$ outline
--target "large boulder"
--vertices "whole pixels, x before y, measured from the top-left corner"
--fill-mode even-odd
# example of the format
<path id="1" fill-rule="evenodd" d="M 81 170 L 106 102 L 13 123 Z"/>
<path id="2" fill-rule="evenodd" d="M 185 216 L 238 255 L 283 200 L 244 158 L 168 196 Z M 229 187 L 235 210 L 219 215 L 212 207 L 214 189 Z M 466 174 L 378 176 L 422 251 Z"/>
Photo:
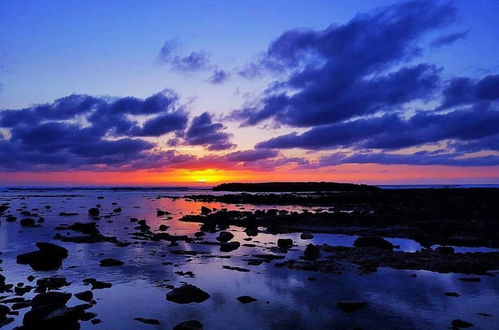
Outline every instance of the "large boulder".
<path id="1" fill-rule="evenodd" d="M 41 294 L 34 297 L 32 301 L 32 308 L 24 315 L 23 322 L 23 329 L 68 329 L 66 330 L 80 329 L 79 321 L 87 319 L 85 310 L 93 306 L 89 304 L 84 304 L 71 307 L 64 306 L 71 295 L 71 294 L 56 292 L 51 292 L 49 293 Z"/>
<path id="2" fill-rule="evenodd" d="M 68 250 L 62 247 L 58 246 L 54 244 L 43 242 L 39 242 L 35 244 L 39 249 L 39 251 L 35 251 L 22 254 L 17 256 L 16 261 L 20 264 L 29 264 L 33 269 L 37 271 L 54 270 L 59 268 L 62 264 L 62 260 L 68 256 Z"/>
<path id="3" fill-rule="evenodd" d="M 196 303 L 200 303 L 210 298 L 210 294 L 209 294 L 204 291 L 193 285 L 185 284 L 182 286 L 174 289 L 166 294 L 166 300 L 181 304 Z"/>

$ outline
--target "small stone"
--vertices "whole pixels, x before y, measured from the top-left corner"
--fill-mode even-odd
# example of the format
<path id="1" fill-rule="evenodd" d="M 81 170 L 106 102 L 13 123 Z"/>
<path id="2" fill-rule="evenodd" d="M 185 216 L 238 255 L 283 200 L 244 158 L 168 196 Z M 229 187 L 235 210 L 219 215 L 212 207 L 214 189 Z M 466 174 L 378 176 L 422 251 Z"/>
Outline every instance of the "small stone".
<path id="1" fill-rule="evenodd" d="M 314 235 L 309 232 L 304 232 L 300 235 L 300 239 L 304 240 L 313 239 Z"/>
<path id="2" fill-rule="evenodd" d="M 256 301 L 258 300 L 250 296 L 241 296 L 237 298 L 238 301 L 244 304 L 249 303 Z"/>
<path id="3" fill-rule="evenodd" d="M 166 299 L 173 302 L 181 304 L 196 303 L 200 303 L 210 298 L 210 294 L 209 294 L 204 291 L 193 285 L 185 284 L 182 286 L 174 289 L 166 294 Z"/>
<path id="4" fill-rule="evenodd" d="M 100 266 L 105 267 L 117 266 L 121 266 L 125 263 L 119 260 L 110 258 L 105 258 L 107 259 L 102 259 L 100 262 Z"/>
<path id="5" fill-rule="evenodd" d="M 138 317 L 134 319 L 134 320 L 142 322 L 147 324 L 151 324 L 155 325 L 160 324 L 160 321 L 155 319 L 151 319 Z"/>
<path id="6" fill-rule="evenodd" d="M 219 236 L 216 239 L 221 242 L 227 242 L 231 240 L 234 236 L 232 233 L 228 232 L 220 232 Z"/>
<path id="7" fill-rule="evenodd" d="M 100 214 L 100 210 L 97 208 L 90 208 L 88 211 L 88 215 L 91 217 L 98 217 Z"/>
<path id="8" fill-rule="evenodd" d="M 460 294 L 459 294 L 455 292 L 444 292 L 445 295 L 451 297 L 460 297 Z"/>
<path id="9" fill-rule="evenodd" d="M 346 312 L 354 312 L 359 310 L 367 306 L 368 304 L 367 302 L 363 301 L 338 301 L 337 303 L 337 307 L 342 310 Z"/>
<path id="10" fill-rule="evenodd" d="M 481 282 L 481 279 L 477 277 L 473 277 L 475 278 L 458 278 L 458 280 L 466 282 Z"/>
<path id="11" fill-rule="evenodd" d="M 174 330 L 203 330 L 203 324 L 200 322 L 196 320 L 190 320 L 188 321 L 182 322 L 176 325 L 173 329 Z"/>

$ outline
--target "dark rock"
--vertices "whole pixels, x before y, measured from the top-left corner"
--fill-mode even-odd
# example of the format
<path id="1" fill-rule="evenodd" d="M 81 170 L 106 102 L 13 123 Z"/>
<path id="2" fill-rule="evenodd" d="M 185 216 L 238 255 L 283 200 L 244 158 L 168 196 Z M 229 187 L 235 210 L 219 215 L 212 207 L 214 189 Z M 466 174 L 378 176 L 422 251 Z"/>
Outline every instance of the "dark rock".
<path id="1" fill-rule="evenodd" d="M 314 235 L 309 232 L 304 232 L 300 235 L 300 239 L 304 240 L 313 239 Z"/>
<path id="2" fill-rule="evenodd" d="M 159 226 L 159 230 L 162 231 L 166 231 L 169 227 L 169 226 L 162 224 Z"/>
<path id="3" fill-rule="evenodd" d="M 118 208 L 113 209 L 114 214 L 115 213 L 118 213 L 122 212 L 122 209 L 118 207 Z"/>
<path id="4" fill-rule="evenodd" d="M 240 243 L 235 241 L 236 242 L 232 242 L 222 243 L 220 245 L 220 251 L 223 252 L 230 252 L 236 250 L 240 247 Z"/>
<path id="5" fill-rule="evenodd" d="M 18 264 L 29 264 L 33 269 L 38 271 L 49 270 L 53 270 L 59 268 L 62 264 L 62 260 L 68 256 L 68 251 L 64 248 L 50 243 L 42 242 L 35 243 L 39 249 L 39 251 L 30 252 L 18 255 L 16 259 Z"/>
<path id="6" fill-rule="evenodd" d="M 237 271 L 242 272 L 250 272 L 250 270 L 245 268 L 237 267 L 233 266 L 223 265 L 222 268 L 224 269 Z"/>
<path id="7" fill-rule="evenodd" d="M 378 248 L 382 249 L 393 250 L 394 246 L 391 243 L 380 237 L 358 237 L 354 242 L 354 246 L 357 247 L 361 247 Z"/>
<path id="8" fill-rule="evenodd" d="M 201 206 L 201 214 L 206 215 L 207 215 L 213 211 L 207 207 L 203 206 Z"/>
<path id="9" fill-rule="evenodd" d="M 190 321 L 185 321 L 178 324 L 172 329 L 174 330 L 203 330 L 203 324 L 200 322 L 196 320 L 188 320 Z"/>
<path id="10" fill-rule="evenodd" d="M 261 259 L 266 262 L 269 262 L 273 260 L 277 260 L 284 259 L 285 257 L 281 255 L 267 254 L 254 254 L 253 257 Z"/>
<path id="11" fill-rule="evenodd" d="M 451 297 L 460 297 L 460 294 L 459 294 L 455 292 L 444 292 L 445 295 Z"/>
<path id="12" fill-rule="evenodd" d="M 460 320 L 461 319 L 456 319 L 452 321 L 451 324 L 453 328 L 469 328 L 474 326 L 473 324 L 466 321 Z"/>
<path id="13" fill-rule="evenodd" d="M 263 263 L 265 261 L 257 259 L 256 259 L 252 259 L 248 261 L 248 265 L 255 266 L 257 266 Z"/>
<path id="14" fill-rule="evenodd" d="M 234 236 L 232 233 L 228 232 L 220 232 L 219 236 L 216 239 L 221 242 L 227 242 L 231 240 Z"/>
<path id="15" fill-rule="evenodd" d="M 436 252 L 444 254 L 451 254 L 455 253 L 455 252 L 454 248 L 445 246 L 440 246 L 435 249 Z"/>
<path id="16" fill-rule="evenodd" d="M 57 307 L 61 307 L 65 305 L 71 297 L 72 295 L 69 293 L 57 292 L 51 291 L 53 292 L 41 293 L 39 294 L 34 297 L 31 302 L 33 307 L 43 306 L 48 305 L 52 305 Z"/>
<path id="17" fill-rule="evenodd" d="M 367 302 L 363 301 L 338 301 L 336 305 L 340 309 L 346 312 L 354 312 L 359 310 L 367 306 L 368 304 Z"/>
<path id="18" fill-rule="evenodd" d="M 278 247 L 286 249 L 291 248 L 293 246 L 293 242 L 292 239 L 278 239 L 277 242 Z"/>
<path id="19" fill-rule="evenodd" d="M 48 290 L 54 290 L 59 289 L 64 286 L 67 286 L 71 284 L 70 282 L 67 282 L 65 277 L 59 277 L 55 276 L 55 277 L 44 278 L 38 279 L 36 283 L 38 288 L 37 289 L 38 292 L 45 292 Z"/>
<path id="20" fill-rule="evenodd" d="M 31 301 L 22 301 L 24 302 L 19 302 L 12 305 L 12 309 L 14 310 L 18 310 L 26 308 L 31 307 Z M 1 324 L 1 320 L 0 322 Z"/>
<path id="21" fill-rule="evenodd" d="M 105 267 L 117 266 L 121 266 L 125 263 L 119 260 L 110 258 L 105 258 L 107 259 L 102 259 L 100 262 L 100 266 Z"/>
<path id="22" fill-rule="evenodd" d="M 60 211 L 59 216 L 74 216 L 78 215 L 78 213 L 70 212 L 61 212 Z"/>
<path id="23" fill-rule="evenodd" d="M 308 244 L 304 252 L 304 259 L 314 260 L 319 258 L 321 254 L 320 255 L 320 251 L 318 247 L 311 243 L 309 244 Z"/>
<path id="24" fill-rule="evenodd" d="M 88 304 L 83 304 L 72 307 L 48 305 L 33 306 L 31 310 L 25 314 L 23 321 L 24 329 L 66 329 L 64 330 L 80 329 L 79 320 L 83 320 L 85 317 L 85 310 L 93 306 Z"/>
<path id="25" fill-rule="evenodd" d="M 160 321 L 155 319 L 151 319 L 138 317 L 133 320 L 139 321 L 144 323 L 149 324 L 155 325 L 160 324 Z"/>
<path id="26" fill-rule="evenodd" d="M 479 312 L 480 313 L 476 313 L 481 316 L 488 317 L 493 316 L 491 314 Z"/>
<path id="27" fill-rule="evenodd" d="M 85 291 L 74 294 L 76 298 L 77 298 L 83 301 L 88 302 L 92 301 L 93 297 L 93 292 L 89 290 L 88 290 L 86 291 Z"/>
<path id="28" fill-rule="evenodd" d="M 94 278 L 87 278 L 83 280 L 83 283 L 92 285 L 92 290 L 97 289 L 111 288 L 112 287 L 112 283 L 105 282 L 99 281 Z"/>
<path id="29" fill-rule="evenodd" d="M 6 317 L 6 315 L 10 312 L 10 308 L 8 306 L 4 305 L 0 305 L 0 320 Z"/>
<path id="30" fill-rule="evenodd" d="M 51 243 L 45 242 L 37 242 L 36 245 L 42 253 L 54 256 L 54 257 L 65 258 L 68 256 L 68 250 L 63 247 Z"/>
<path id="31" fill-rule="evenodd" d="M 477 277 L 472 277 L 474 278 L 458 278 L 458 280 L 465 282 L 481 282 L 481 279 Z"/>
<path id="32" fill-rule="evenodd" d="M 245 229 L 245 233 L 249 236 L 253 236 L 253 237 L 258 235 L 259 232 L 258 227 L 249 227 Z"/>
<path id="33" fill-rule="evenodd" d="M 170 214 L 169 212 L 161 210 L 157 210 L 156 212 L 157 216 L 164 216 Z"/>
<path id="34" fill-rule="evenodd" d="M 7 216 L 5 220 L 8 222 L 14 222 L 18 219 L 14 216 Z"/>
<path id="35" fill-rule="evenodd" d="M 174 289 L 166 294 L 166 300 L 181 304 L 196 303 L 200 303 L 210 298 L 210 295 L 204 291 L 193 285 L 185 284 L 182 286 Z"/>
<path id="36" fill-rule="evenodd" d="M 10 309 L 8 306 L 0 304 L 0 327 L 2 327 L 14 321 L 14 319 L 10 317 L 7 317 L 8 314 L 11 313 Z"/>
<path id="37" fill-rule="evenodd" d="M 250 296 L 241 296 L 237 298 L 238 301 L 245 304 L 248 303 L 250 303 L 253 302 L 258 300 Z"/>
<path id="38" fill-rule="evenodd" d="M 91 217 L 98 217 L 100 214 L 100 210 L 97 208 L 90 208 L 88 211 L 88 215 Z"/>
<path id="39" fill-rule="evenodd" d="M 20 221 L 20 225 L 24 227 L 35 227 L 36 225 L 36 221 L 30 218 L 25 218 L 21 220 Z"/>

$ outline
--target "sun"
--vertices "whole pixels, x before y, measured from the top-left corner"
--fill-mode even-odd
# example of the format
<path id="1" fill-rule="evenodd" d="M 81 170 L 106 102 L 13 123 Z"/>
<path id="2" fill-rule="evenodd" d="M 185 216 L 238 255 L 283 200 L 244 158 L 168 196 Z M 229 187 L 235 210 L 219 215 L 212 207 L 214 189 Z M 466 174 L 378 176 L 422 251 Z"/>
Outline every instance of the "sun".
<path id="1" fill-rule="evenodd" d="M 189 178 L 191 182 L 200 183 L 218 183 L 226 180 L 226 176 L 223 170 L 217 169 L 205 169 L 201 170 L 194 170 L 186 172 L 186 177 Z"/>

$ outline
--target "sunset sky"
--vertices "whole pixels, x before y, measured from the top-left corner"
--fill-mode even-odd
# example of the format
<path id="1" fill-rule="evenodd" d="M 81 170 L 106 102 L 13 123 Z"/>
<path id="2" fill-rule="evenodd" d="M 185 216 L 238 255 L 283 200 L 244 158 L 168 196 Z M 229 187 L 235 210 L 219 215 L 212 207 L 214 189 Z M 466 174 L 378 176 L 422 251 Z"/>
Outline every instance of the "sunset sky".
<path id="1" fill-rule="evenodd" d="M 380 184 L 481 183 L 499 184 L 499 0 L 455 1 L 318 0 L 184 1 L 153 0 L 149 1 L 4 0 L 0 2 L 0 186 L 19 185 L 209 185 L 231 181 L 336 181 Z"/>

